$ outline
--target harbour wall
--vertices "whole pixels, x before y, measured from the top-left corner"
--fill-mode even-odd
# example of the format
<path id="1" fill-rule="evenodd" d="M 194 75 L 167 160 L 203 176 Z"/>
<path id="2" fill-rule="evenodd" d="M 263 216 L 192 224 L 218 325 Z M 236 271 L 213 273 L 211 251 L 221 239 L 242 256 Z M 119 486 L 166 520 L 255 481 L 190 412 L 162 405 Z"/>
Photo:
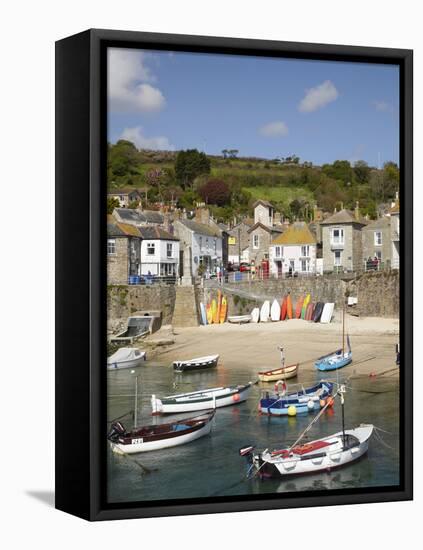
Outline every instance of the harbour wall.
<path id="1" fill-rule="evenodd" d="M 369 272 L 352 279 L 345 279 L 329 276 L 286 279 L 273 279 L 234 283 L 225 283 L 222 290 L 228 300 L 228 310 L 231 315 L 250 313 L 253 307 L 260 306 L 264 300 L 280 299 L 289 292 L 292 298 L 294 306 L 299 297 L 311 293 L 312 301 L 333 302 L 340 308 L 346 296 L 357 297 L 357 305 L 348 309 L 351 313 L 365 317 L 381 317 L 394 318 L 399 316 L 399 298 L 400 276 L 397 270 L 379 272 Z M 171 324 L 174 313 L 177 287 L 173 285 L 109 285 L 108 290 L 108 330 L 113 333 L 124 327 L 129 316 L 140 310 L 160 310 L 162 314 L 162 324 Z M 217 287 L 206 287 L 196 286 L 192 298 L 198 309 L 200 302 L 207 303 L 217 295 Z"/>

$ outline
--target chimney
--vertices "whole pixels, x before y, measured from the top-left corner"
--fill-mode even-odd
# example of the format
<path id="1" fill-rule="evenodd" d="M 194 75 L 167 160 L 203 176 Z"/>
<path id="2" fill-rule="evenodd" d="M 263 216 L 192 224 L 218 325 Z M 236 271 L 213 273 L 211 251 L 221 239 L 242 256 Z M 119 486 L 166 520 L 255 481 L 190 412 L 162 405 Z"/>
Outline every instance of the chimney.
<path id="1" fill-rule="evenodd" d="M 355 219 L 358 221 L 360 218 L 359 201 L 356 201 L 355 212 L 354 210 Z"/>
<path id="2" fill-rule="evenodd" d="M 279 212 L 275 212 L 274 217 L 274 224 L 277 225 L 281 224 L 281 213 Z"/>
<path id="3" fill-rule="evenodd" d="M 208 209 L 206 208 L 201 207 L 196 209 L 195 214 L 195 221 L 202 224 L 209 225 L 210 219 L 210 214 Z"/>

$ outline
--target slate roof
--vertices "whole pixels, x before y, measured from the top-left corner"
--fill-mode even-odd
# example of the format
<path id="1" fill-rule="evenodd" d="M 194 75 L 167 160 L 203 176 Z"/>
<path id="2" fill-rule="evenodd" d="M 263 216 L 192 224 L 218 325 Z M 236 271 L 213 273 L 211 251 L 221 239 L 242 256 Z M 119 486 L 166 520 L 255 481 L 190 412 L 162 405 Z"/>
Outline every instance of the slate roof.
<path id="1" fill-rule="evenodd" d="M 301 245 L 316 244 L 316 239 L 305 222 L 294 222 L 280 235 L 273 240 L 271 244 L 274 245 Z"/>
<path id="2" fill-rule="evenodd" d="M 390 219 L 387 217 L 383 217 L 376 220 L 371 221 L 364 229 L 365 230 L 374 230 L 378 229 L 389 228 L 391 224 Z"/>
<path id="3" fill-rule="evenodd" d="M 253 207 L 254 209 L 257 205 L 262 204 L 263 206 L 270 207 L 274 209 L 274 207 L 270 202 L 265 200 L 259 199 L 253 203 Z"/>
<path id="4" fill-rule="evenodd" d="M 265 225 L 260 222 L 257 222 L 247 230 L 247 234 L 253 232 L 256 228 L 260 227 L 266 231 L 270 233 L 280 233 L 284 231 L 283 227 L 281 226 L 274 226 L 270 227 Z"/>
<path id="5" fill-rule="evenodd" d="M 354 213 L 346 209 L 344 209 L 335 213 L 328 218 L 320 222 L 320 225 L 338 224 L 345 223 L 358 223 L 362 225 L 366 225 L 367 221 L 361 218 L 357 220 Z"/>
<path id="6" fill-rule="evenodd" d="M 164 221 L 164 216 L 157 211 L 153 211 L 147 210 L 141 211 L 129 208 L 116 208 L 115 210 L 121 219 L 130 222 L 140 224 L 145 223 L 149 223 L 162 224 Z"/>
<path id="7" fill-rule="evenodd" d="M 188 220 L 182 219 L 184 220 L 179 220 L 183 225 L 192 231 L 199 234 L 204 235 L 216 237 L 221 237 L 220 232 L 212 227 L 192 220 Z"/>
<path id="8" fill-rule="evenodd" d="M 133 225 L 117 222 L 110 214 L 107 218 L 107 235 L 110 237 L 136 237 L 140 238 L 141 236 L 139 231 L 137 227 Z"/>
<path id="9" fill-rule="evenodd" d="M 180 239 L 161 228 L 156 226 L 145 226 L 143 227 L 139 227 L 138 230 L 140 234 L 142 239 L 149 240 L 172 240 L 177 241 Z"/>

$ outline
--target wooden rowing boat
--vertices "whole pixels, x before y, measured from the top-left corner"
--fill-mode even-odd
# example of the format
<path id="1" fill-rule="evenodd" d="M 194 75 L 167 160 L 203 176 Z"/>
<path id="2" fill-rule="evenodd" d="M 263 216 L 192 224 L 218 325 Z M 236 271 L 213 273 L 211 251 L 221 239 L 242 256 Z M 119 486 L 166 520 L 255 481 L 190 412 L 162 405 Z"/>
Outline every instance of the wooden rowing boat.
<path id="1" fill-rule="evenodd" d="M 220 355 L 216 354 L 215 355 L 200 357 L 188 360 L 173 361 L 173 367 L 175 372 L 182 372 L 186 371 L 199 370 L 216 367 L 218 362 L 219 356 Z"/>
<path id="2" fill-rule="evenodd" d="M 267 382 L 282 380 L 290 379 L 296 376 L 298 371 L 299 364 L 297 363 L 288 366 L 270 370 L 266 371 L 262 371 L 258 373 L 258 377 L 260 381 Z"/>

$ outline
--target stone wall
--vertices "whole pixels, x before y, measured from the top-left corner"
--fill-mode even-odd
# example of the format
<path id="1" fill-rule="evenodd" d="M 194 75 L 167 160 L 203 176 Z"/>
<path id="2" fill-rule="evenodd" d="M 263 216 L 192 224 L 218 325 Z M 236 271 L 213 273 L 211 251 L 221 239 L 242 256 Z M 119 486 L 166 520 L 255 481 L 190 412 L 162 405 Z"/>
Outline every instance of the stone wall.
<path id="1" fill-rule="evenodd" d="M 110 331 L 114 332 L 118 326 L 126 322 L 127 318 L 135 312 L 142 310 L 160 310 L 162 313 L 162 324 L 171 324 L 175 303 L 176 287 L 172 285 L 109 285 L 107 289 L 108 291 L 108 327 Z"/>
<path id="2" fill-rule="evenodd" d="M 115 244 L 115 254 L 109 254 L 107 257 L 107 274 L 108 284 L 127 284 L 128 280 L 128 238 L 118 238 L 110 238 L 110 240 L 114 240 Z"/>
<path id="3" fill-rule="evenodd" d="M 357 309 L 358 314 L 364 316 L 391 317 L 399 317 L 400 272 L 396 270 L 390 271 L 368 272 L 350 281 L 348 287 L 351 296 L 357 296 L 358 300 Z"/>

